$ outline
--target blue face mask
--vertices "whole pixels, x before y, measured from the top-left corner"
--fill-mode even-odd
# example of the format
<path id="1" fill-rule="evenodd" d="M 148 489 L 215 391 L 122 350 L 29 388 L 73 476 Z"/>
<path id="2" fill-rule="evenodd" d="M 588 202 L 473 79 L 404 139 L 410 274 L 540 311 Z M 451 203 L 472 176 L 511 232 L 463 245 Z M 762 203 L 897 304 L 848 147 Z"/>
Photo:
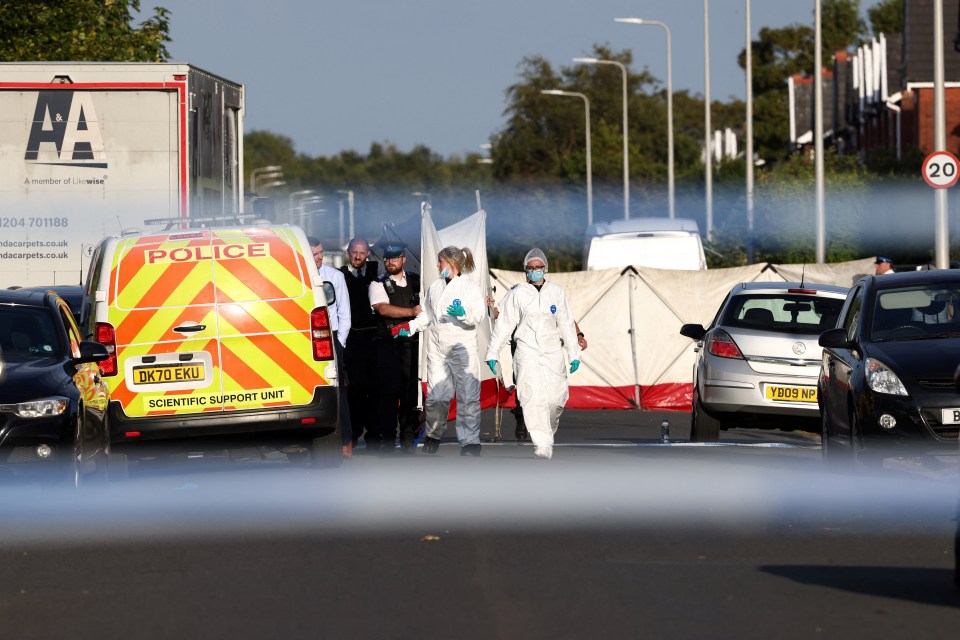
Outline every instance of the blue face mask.
<path id="1" fill-rule="evenodd" d="M 451 274 L 449 269 L 443 269 L 440 273 L 440 277 L 446 280 L 450 278 Z"/>
<path id="2" fill-rule="evenodd" d="M 530 280 L 535 283 L 540 282 L 544 277 L 544 272 L 541 270 L 535 270 L 534 271 L 530 271 L 527 275 Z"/>

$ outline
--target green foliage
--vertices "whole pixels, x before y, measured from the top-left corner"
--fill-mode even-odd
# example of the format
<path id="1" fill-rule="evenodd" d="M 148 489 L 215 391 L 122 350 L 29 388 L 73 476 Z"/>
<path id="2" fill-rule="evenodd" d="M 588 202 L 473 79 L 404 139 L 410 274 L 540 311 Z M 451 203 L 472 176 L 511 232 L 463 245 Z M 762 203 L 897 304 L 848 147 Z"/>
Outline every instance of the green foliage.
<path id="1" fill-rule="evenodd" d="M 136 26 L 132 24 L 134 12 L 139 15 L 141 0 L 0 0 L 0 61 L 77 61 L 156 62 L 165 61 L 170 57 L 165 44 L 171 41 L 169 34 L 169 10 L 155 6 L 153 15 Z"/>
<path id="2" fill-rule="evenodd" d="M 872 32 L 876 35 L 882 33 L 886 34 L 899 33 L 903 33 L 904 19 L 904 0 L 885 0 L 872 7 L 867 11 L 871 26 Z"/>

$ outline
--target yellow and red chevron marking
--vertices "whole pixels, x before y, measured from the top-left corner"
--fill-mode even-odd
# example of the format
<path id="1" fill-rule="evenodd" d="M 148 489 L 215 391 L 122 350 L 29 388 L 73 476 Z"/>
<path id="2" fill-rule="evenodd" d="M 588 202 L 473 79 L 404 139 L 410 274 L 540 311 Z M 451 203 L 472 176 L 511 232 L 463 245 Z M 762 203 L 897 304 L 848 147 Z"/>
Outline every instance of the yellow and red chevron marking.
<path id="1" fill-rule="evenodd" d="M 324 377 L 327 363 L 313 361 L 309 318 L 315 302 L 311 286 L 312 268 L 299 250 L 296 236 L 288 229 L 256 229 L 201 230 L 120 240 L 111 270 L 110 319 L 114 324 L 121 364 L 124 358 L 178 352 L 208 351 L 213 361 L 212 384 L 202 389 L 135 393 L 126 386 L 122 364 L 120 374 L 110 380 L 112 397 L 121 402 L 128 416 L 164 415 L 219 410 L 220 406 L 186 406 L 174 409 L 147 409 L 152 398 L 168 396 L 193 396 L 206 399 L 243 397 L 243 409 L 310 403 L 316 387 L 329 384 Z M 190 321 L 206 328 L 187 337 L 172 330 Z M 257 394 L 243 393 L 255 389 Z"/>

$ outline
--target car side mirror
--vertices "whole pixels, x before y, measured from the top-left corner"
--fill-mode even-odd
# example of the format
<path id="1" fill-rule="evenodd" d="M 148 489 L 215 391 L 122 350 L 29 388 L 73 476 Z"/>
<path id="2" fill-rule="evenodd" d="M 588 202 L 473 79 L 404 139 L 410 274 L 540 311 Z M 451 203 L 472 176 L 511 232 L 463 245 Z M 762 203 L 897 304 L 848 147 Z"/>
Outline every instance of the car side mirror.
<path id="1" fill-rule="evenodd" d="M 820 334 L 818 342 L 821 347 L 834 348 L 852 348 L 853 343 L 847 339 L 846 329 L 842 328 L 836 328 L 825 331 Z"/>
<path id="2" fill-rule="evenodd" d="M 108 359 L 110 354 L 105 346 L 97 342 L 89 341 L 81 341 L 79 345 L 80 356 L 72 359 L 72 364 L 78 364 L 102 361 Z"/>
<path id="3" fill-rule="evenodd" d="M 326 306 L 330 306 L 336 303 L 336 293 L 334 287 L 332 283 L 328 281 L 324 281 L 322 286 L 324 293 Z"/>
<path id="4" fill-rule="evenodd" d="M 702 340 L 706 334 L 706 330 L 701 324 L 683 324 L 680 330 L 680 334 L 691 339 L 698 341 Z"/>

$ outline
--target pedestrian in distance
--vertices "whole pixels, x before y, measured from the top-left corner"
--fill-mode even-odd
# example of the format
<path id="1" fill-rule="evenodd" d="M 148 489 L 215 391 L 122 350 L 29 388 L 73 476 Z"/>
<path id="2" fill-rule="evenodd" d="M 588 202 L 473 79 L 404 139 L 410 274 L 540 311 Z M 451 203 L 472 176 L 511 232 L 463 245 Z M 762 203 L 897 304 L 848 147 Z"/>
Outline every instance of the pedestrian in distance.
<path id="1" fill-rule="evenodd" d="M 334 337 L 334 345 L 338 366 L 338 399 L 343 458 L 352 459 L 352 436 L 351 417 L 346 393 L 347 377 L 345 348 L 351 331 L 352 319 L 348 290 L 343 273 L 331 266 L 324 263 L 324 249 L 322 243 L 318 238 L 311 236 L 308 239 L 319 274 L 323 280 L 332 283 L 336 299 L 327 309 Z"/>
<path id="2" fill-rule="evenodd" d="M 564 290 L 559 286 L 546 280 L 547 262 L 545 254 L 539 248 L 533 248 L 525 255 L 523 263 L 527 281 L 514 287 L 500 303 L 500 312 L 485 358 L 490 369 L 497 375 L 496 366 L 500 351 L 513 334 L 517 344 L 514 362 L 517 395 L 524 408 L 524 419 L 538 458 L 552 458 L 554 438 L 564 406 L 568 398 L 568 374 L 573 374 L 579 368 L 581 353 L 576 334 L 575 325 Z M 569 370 L 564 364 L 564 350 L 569 360 Z"/>
<path id="3" fill-rule="evenodd" d="M 357 446 L 361 437 L 380 433 L 377 424 L 377 407 L 379 395 L 377 391 L 377 355 L 375 339 L 379 330 L 378 318 L 370 306 L 369 287 L 379 276 L 379 266 L 377 262 L 369 259 L 371 247 L 363 237 L 354 237 L 348 244 L 347 250 L 348 264 L 343 265 L 340 270 L 344 276 L 349 297 L 352 326 L 346 342 L 346 365 L 347 395 L 352 427 L 352 446 Z M 381 440 L 377 434 L 377 448 Z"/>
<path id="4" fill-rule="evenodd" d="M 435 455 L 446 430 L 451 400 L 456 396 L 456 430 L 462 456 L 479 456 L 481 447 L 480 438 L 480 364 L 477 331 L 485 316 L 485 303 L 481 289 L 474 281 L 463 276 L 476 268 L 470 248 L 451 247 L 443 248 L 438 254 L 438 269 L 440 276 L 427 290 L 421 313 L 411 321 L 394 327 L 397 337 L 425 331 L 426 371 L 427 390 L 424 405 L 427 423 L 422 452 Z"/>
<path id="5" fill-rule="evenodd" d="M 392 328 L 412 321 L 422 310 L 419 299 L 420 274 L 405 272 L 406 245 L 400 242 L 382 244 L 385 272 L 368 286 L 370 305 L 377 316 L 378 324 L 377 336 L 374 340 L 376 346 L 378 379 L 377 420 L 376 432 L 367 436 L 367 446 L 386 453 L 394 451 L 398 426 L 401 451 L 408 454 L 413 453 L 414 443 L 420 425 L 419 396 L 419 337 L 415 334 L 394 339 Z"/>

